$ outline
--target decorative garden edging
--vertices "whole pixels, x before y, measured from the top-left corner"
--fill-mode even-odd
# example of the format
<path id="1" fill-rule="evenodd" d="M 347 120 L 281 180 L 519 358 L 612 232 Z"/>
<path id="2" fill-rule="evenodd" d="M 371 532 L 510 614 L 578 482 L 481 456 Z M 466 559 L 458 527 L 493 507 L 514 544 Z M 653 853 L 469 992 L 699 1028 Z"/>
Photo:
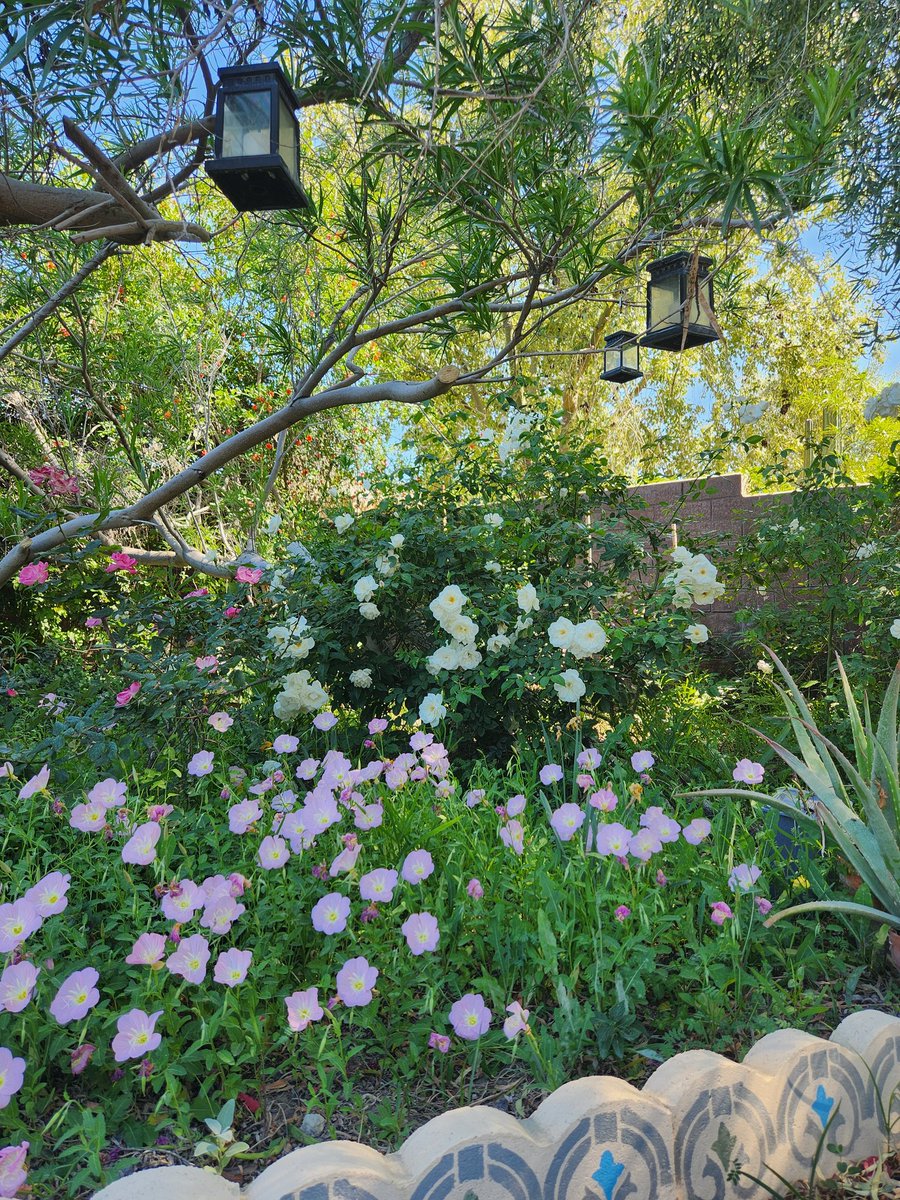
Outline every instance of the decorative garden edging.
<path id="1" fill-rule="evenodd" d="M 480 1200 L 662 1200 L 762 1200 L 763 1190 L 745 1178 L 728 1183 L 726 1164 L 737 1159 L 748 1173 L 762 1177 L 767 1164 L 789 1179 L 806 1176 L 826 1122 L 834 1115 L 828 1137 L 856 1159 L 881 1152 L 890 1136 L 883 1115 L 895 1090 L 893 1142 L 900 1138 L 900 1019 L 881 1012 L 863 1010 L 844 1019 L 828 1041 L 790 1028 L 764 1036 L 739 1064 L 706 1050 L 680 1053 L 657 1069 L 641 1090 L 613 1077 L 591 1077 L 567 1083 L 545 1100 L 531 1118 L 521 1121 L 490 1107 L 465 1107 L 435 1118 L 411 1135 L 397 1153 L 385 1156 L 357 1142 L 326 1142 L 292 1151 L 267 1169 L 245 1189 L 196 1167 L 156 1168 L 128 1176 L 99 1192 L 94 1200 L 460 1200 L 471 1192 Z M 837 1157 L 825 1150 L 820 1161 L 824 1172 L 833 1169 Z"/>

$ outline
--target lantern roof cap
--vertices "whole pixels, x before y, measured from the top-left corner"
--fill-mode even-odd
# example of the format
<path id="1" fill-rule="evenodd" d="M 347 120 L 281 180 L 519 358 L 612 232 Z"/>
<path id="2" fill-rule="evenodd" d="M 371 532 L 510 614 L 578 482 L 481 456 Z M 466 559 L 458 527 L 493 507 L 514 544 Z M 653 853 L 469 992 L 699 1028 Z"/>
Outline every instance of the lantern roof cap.
<path id="1" fill-rule="evenodd" d="M 689 265 L 693 259 L 693 251 L 687 250 L 681 250 L 672 253 L 660 259 L 655 260 L 647 265 L 647 269 L 655 273 L 662 273 L 677 270 Z M 707 269 L 713 265 L 713 259 L 701 254 L 698 258 L 698 266 Z"/>
<path id="2" fill-rule="evenodd" d="M 606 344 L 612 346 L 620 344 L 629 341 L 634 341 L 636 345 L 638 341 L 638 335 L 631 331 L 626 331 L 620 330 L 603 336 Z"/>
<path id="3" fill-rule="evenodd" d="M 219 84 L 242 80 L 251 81 L 256 77 L 274 77 L 294 110 L 300 108 L 300 102 L 280 63 L 275 60 L 266 63 L 246 64 L 218 68 Z"/>

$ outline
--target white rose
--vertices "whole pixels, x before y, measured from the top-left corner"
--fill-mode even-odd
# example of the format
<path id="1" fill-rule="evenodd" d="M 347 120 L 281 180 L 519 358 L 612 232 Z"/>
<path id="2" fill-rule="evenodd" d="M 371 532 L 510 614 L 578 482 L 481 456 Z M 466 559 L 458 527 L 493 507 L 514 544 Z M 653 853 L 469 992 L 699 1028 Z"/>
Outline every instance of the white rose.
<path id="1" fill-rule="evenodd" d="M 707 642 L 709 638 L 709 630 L 703 623 L 696 623 L 687 626 L 684 633 L 684 637 L 695 645 Z"/>
<path id="2" fill-rule="evenodd" d="M 722 595 L 725 590 L 724 586 L 719 581 L 694 587 L 692 594 L 693 602 L 699 605 L 707 605 L 712 603 Z"/>
<path id="3" fill-rule="evenodd" d="M 533 627 L 534 622 L 532 617 L 518 616 L 515 626 L 515 632 L 518 633 L 524 632 Z"/>
<path id="4" fill-rule="evenodd" d="M 765 660 L 757 660 L 756 666 L 759 672 L 766 675 L 769 675 L 773 673 L 773 668 L 772 664 Z"/>
<path id="5" fill-rule="evenodd" d="M 484 524 L 490 527 L 497 529 L 501 528 L 504 522 L 503 517 L 498 513 L 492 512 L 485 515 L 484 520 Z"/>
<path id="6" fill-rule="evenodd" d="M 507 648 L 511 643 L 509 638 L 505 635 L 500 633 L 489 636 L 486 643 L 486 648 L 489 653 L 493 654 L 497 653 L 501 650 Z"/>
<path id="7" fill-rule="evenodd" d="M 398 550 L 402 548 L 405 542 L 405 535 L 399 534 L 392 535 L 390 539 L 390 544 L 393 549 Z"/>
<path id="8" fill-rule="evenodd" d="M 382 575 L 388 578 L 392 576 L 397 570 L 399 566 L 399 560 L 395 554 L 386 554 L 377 556 L 375 562 L 376 570 Z"/>
<path id="9" fill-rule="evenodd" d="M 708 584 L 716 581 L 717 569 L 705 555 L 696 555 L 687 567 L 692 580 L 702 584 Z"/>
<path id="10" fill-rule="evenodd" d="M 352 685 L 362 688 L 368 688 L 372 686 L 372 673 L 371 669 L 366 668 L 364 669 L 356 669 L 350 673 L 349 680 Z"/>
<path id="11" fill-rule="evenodd" d="M 464 669 L 473 669 L 479 665 L 482 661 L 483 657 L 479 650 L 472 644 L 460 644 L 457 650 L 459 666 Z"/>
<path id="12" fill-rule="evenodd" d="M 458 614 L 467 602 L 467 598 L 460 588 L 453 585 L 448 585 L 432 600 L 429 607 L 436 620 L 442 623 L 450 617 Z"/>
<path id="13" fill-rule="evenodd" d="M 587 620 L 577 625 L 574 630 L 571 645 L 571 651 L 574 657 L 584 658 L 602 651 L 607 642 L 607 634 L 596 620 Z"/>
<path id="14" fill-rule="evenodd" d="M 500 574 L 502 571 L 502 567 L 500 563 L 492 560 L 485 563 L 485 570 L 494 574 Z"/>
<path id="15" fill-rule="evenodd" d="M 900 639 L 900 617 L 895 619 L 890 627 L 890 632 L 891 636 L 897 639 Z"/>
<path id="16" fill-rule="evenodd" d="M 471 643 L 477 635 L 479 627 L 470 617 L 460 614 L 443 624 L 443 628 L 457 641 L 463 643 Z"/>
<path id="17" fill-rule="evenodd" d="M 552 646 L 562 649 L 567 649 L 571 646 L 575 631 L 575 626 L 570 620 L 564 617 L 560 617 L 551 624 L 548 629 L 548 638 Z"/>
<path id="18" fill-rule="evenodd" d="M 268 521 L 266 532 L 270 535 L 276 534 L 280 528 L 283 518 L 278 514 L 274 514 Z"/>
<path id="19" fill-rule="evenodd" d="M 440 670 L 453 671 L 459 664 L 459 656 L 456 646 L 452 643 L 448 643 L 437 648 L 427 660 L 428 668 L 430 673 L 436 673 Z"/>
<path id="20" fill-rule="evenodd" d="M 378 581 L 371 574 L 360 578 L 354 586 L 354 594 L 358 602 L 362 603 L 371 599 L 377 592 L 379 585 Z"/>
<path id="21" fill-rule="evenodd" d="M 354 517 L 349 514 L 341 514 L 335 517 L 333 522 L 338 533 L 344 533 L 354 522 Z"/>
<path id="22" fill-rule="evenodd" d="M 518 607 L 525 613 L 531 612 L 539 610 L 540 606 L 536 590 L 531 583 L 528 583 L 517 589 L 516 596 Z"/>
<path id="23" fill-rule="evenodd" d="M 575 703 L 586 693 L 586 687 L 577 670 L 570 668 L 562 673 L 562 683 L 555 683 L 554 687 L 561 701 Z"/>
<path id="24" fill-rule="evenodd" d="M 794 518 L 787 527 L 789 532 L 795 535 L 798 535 L 805 532 L 805 528 L 800 524 L 798 519 Z"/>
<path id="25" fill-rule="evenodd" d="M 678 546 L 671 551 L 670 557 L 677 563 L 686 567 L 692 561 L 693 555 L 685 546 Z"/>
<path id="26" fill-rule="evenodd" d="M 861 545 L 856 549 L 855 557 L 859 560 L 867 559 L 877 552 L 878 546 L 876 542 L 869 542 Z"/>
<path id="27" fill-rule="evenodd" d="M 375 603 L 367 602 L 359 605 L 359 614 L 365 619 L 370 620 L 374 620 L 380 616 L 380 611 Z"/>
<path id="28" fill-rule="evenodd" d="M 446 716 L 447 710 L 443 702 L 442 693 L 429 693 L 424 698 L 419 707 L 419 716 L 423 724 L 435 726 Z"/>

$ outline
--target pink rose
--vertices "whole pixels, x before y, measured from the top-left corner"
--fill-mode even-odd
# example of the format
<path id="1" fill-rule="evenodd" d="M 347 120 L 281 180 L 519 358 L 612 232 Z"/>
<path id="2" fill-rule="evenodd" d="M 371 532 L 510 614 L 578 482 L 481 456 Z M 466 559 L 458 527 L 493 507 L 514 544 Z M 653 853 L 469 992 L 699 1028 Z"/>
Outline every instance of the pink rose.
<path id="1" fill-rule="evenodd" d="M 125 707 L 138 694 L 142 686 L 140 682 L 134 681 L 125 689 L 116 695 L 115 707 Z"/>
<path id="2" fill-rule="evenodd" d="M 19 572 L 17 577 L 19 583 L 23 586 L 30 586 L 41 583 L 47 582 L 48 576 L 48 563 L 45 561 L 40 561 L 24 566 Z"/>

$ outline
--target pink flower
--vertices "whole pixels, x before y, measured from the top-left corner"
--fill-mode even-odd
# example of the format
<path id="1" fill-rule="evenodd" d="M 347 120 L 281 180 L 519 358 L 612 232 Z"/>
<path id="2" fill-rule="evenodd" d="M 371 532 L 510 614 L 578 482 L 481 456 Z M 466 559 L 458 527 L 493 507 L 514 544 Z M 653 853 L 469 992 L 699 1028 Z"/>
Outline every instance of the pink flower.
<path id="1" fill-rule="evenodd" d="M 361 850 L 361 843 L 355 843 L 346 847 L 333 859 L 328 872 L 329 877 L 333 878 L 340 874 L 347 873 L 353 870 Z M 393 877 L 396 883 L 396 871 Z"/>
<path id="2" fill-rule="evenodd" d="M 188 921 L 196 911 L 204 907 L 206 900 L 205 890 L 190 879 L 184 879 L 175 884 L 162 899 L 161 908 L 164 915 L 167 919 L 181 923 Z"/>
<path id="3" fill-rule="evenodd" d="M 250 584 L 257 584 L 262 578 L 263 572 L 261 568 L 252 568 L 245 566 L 240 566 L 235 573 L 235 579 L 239 582 Z"/>
<path id="4" fill-rule="evenodd" d="M 366 1005 L 372 1000 L 372 992 L 379 974 L 378 969 L 370 966 L 365 956 L 347 960 L 336 975 L 336 988 L 339 999 L 348 1007 L 361 1007 Z"/>
<path id="5" fill-rule="evenodd" d="M 506 806 L 506 810 L 509 817 L 517 817 L 524 811 L 527 802 L 525 796 L 521 794 L 517 794 L 510 798 Z"/>
<path id="6" fill-rule="evenodd" d="M 156 859 L 156 846 L 162 833 L 160 825 L 153 821 L 148 821 L 137 828 L 123 848 L 121 856 L 124 863 L 143 866 L 148 865 Z"/>
<path id="7" fill-rule="evenodd" d="M 592 793 L 588 799 L 591 806 L 601 811 L 607 812 L 611 812 L 615 810 L 617 806 L 617 798 L 615 792 L 609 788 L 602 788 Z"/>
<path id="8" fill-rule="evenodd" d="M 229 619 L 236 617 L 241 612 L 241 608 L 237 606 L 228 606 L 224 611 L 224 616 Z"/>
<path id="9" fill-rule="evenodd" d="M 430 876 L 434 870 L 434 862 L 429 852 L 423 849 L 418 849 L 409 853 L 404 860 L 401 869 L 401 876 L 408 883 L 417 885 Z"/>
<path id="10" fill-rule="evenodd" d="M 147 965 L 155 967 L 161 964 L 166 945 L 166 939 L 163 934 L 147 932 L 140 935 L 135 942 L 125 962 L 132 965 Z"/>
<path id="11" fill-rule="evenodd" d="M 518 820 L 513 819 L 500 829 L 499 834 L 500 838 L 504 845 L 513 850 L 517 856 L 522 856 L 524 849 L 524 828 Z"/>
<path id="12" fill-rule="evenodd" d="M 729 876 L 728 885 L 733 892 L 748 892 L 754 887 L 761 874 L 761 870 L 757 865 L 737 864 L 732 870 Z"/>
<path id="13" fill-rule="evenodd" d="M 210 955 L 209 945 L 206 938 L 200 934 L 195 934 L 181 940 L 176 951 L 169 955 L 166 961 L 166 966 L 170 973 L 179 975 L 189 982 L 197 984 L 202 983 L 206 976 L 206 970 Z"/>
<path id="14" fill-rule="evenodd" d="M 711 908 L 711 920 L 715 925 L 722 926 L 727 919 L 731 919 L 734 915 L 728 904 L 720 901 L 712 903 Z"/>
<path id="15" fill-rule="evenodd" d="M 235 721 L 227 712 L 220 711 L 210 715 L 208 719 L 208 724 L 217 731 L 222 732 L 226 732 Z"/>
<path id="16" fill-rule="evenodd" d="M 285 840 L 278 836 L 266 836 L 261 843 L 258 852 L 258 861 L 263 870 L 271 870 L 283 868 L 290 857 L 290 851 Z"/>
<path id="17" fill-rule="evenodd" d="M 321 731 L 328 731 L 334 727 L 338 722 L 338 718 L 330 711 L 324 711 L 316 716 L 313 720 L 314 727 Z"/>
<path id="18" fill-rule="evenodd" d="M 595 781 L 592 775 L 587 773 L 579 773 L 576 778 L 576 785 L 582 790 L 587 790 L 594 786 Z"/>
<path id="19" fill-rule="evenodd" d="M 543 785 L 548 786 L 563 779 L 563 770 L 558 764 L 548 763 L 541 770 L 539 774 L 540 781 Z"/>
<path id="20" fill-rule="evenodd" d="M 199 673 L 216 674 L 219 663 L 217 656 L 213 655 L 200 656 L 195 659 L 195 667 Z"/>
<path id="21" fill-rule="evenodd" d="M 87 794 L 88 801 L 101 805 L 105 808 L 118 807 L 124 805 L 127 786 L 125 782 L 110 777 L 95 784 Z"/>
<path id="22" fill-rule="evenodd" d="M 229 829 L 232 833 L 243 835 L 257 821 L 262 817 L 262 809 L 256 800 L 247 799 L 231 806 L 228 810 Z"/>
<path id="23" fill-rule="evenodd" d="M 620 822 L 598 825 L 596 841 L 596 851 L 600 856 L 614 855 L 621 858 L 627 854 L 632 836 L 631 832 Z"/>
<path id="24" fill-rule="evenodd" d="M 42 918 L 61 913 L 68 905 L 67 893 L 70 882 L 70 875 L 59 872 L 52 872 L 43 878 L 35 885 L 27 890 L 24 899 L 35 907 Z"/>
<path id="25" fill-rule="evenodd" d="M 96 987 L 99 975 L 96 969 L 89 967 L 73 973 L 63 982 L 49 1008 L 50 1013 L 61 1026 L 73 1020 L 80 1020 L 99 1002 L 100 994 Z"/>
<path id="26" fill-rule="evenodd" d="M 491 1020 L 491 1010 L 487 1008 L 481 994 L 467 993 L 452 1005 L 449 1015 L 449 1020 L 457 1036 L 466 1040 L 476 1040 L 488 1030 Z"/>
<path id="27" fill-rule="evenodd" d="M 378 718 L 374 718 L 368 722 L 368 732 L 372 735 L 376 735 L 385 732 L 388 727 L 388 722 L 386 719 Z"/>
<path id="28" fill-rule="evenodd" d="M 227 892 L 212 896 L 207 902 L 200 923 L 202 927 L 210 929 L 213 933 L 221 935 L 229 932 L 233 924 L 246 910 L 244 905 L 238 903 L 231 893 Z"/>
<path id="29" fill-rule="evenodd" d="M 116 1062 L 123 1062 L 132 1058 L 142 1058 L 157 1048 L 161 1042 L 161 1034 L 155 1032 L 156 1021 L 162 1014 L 162 1010 L 149 1014 L 136 1008 L 119 1017 L 117 1021 L 117 1033 L 111 1044 Z"/>
<path id="30" fill-rule="evenodd" d="M 639 773 L 650 770 L 656 762 L 651 752 L 643 749 L 632 754 L 630 761 L 632 767 L 635 772 Z"/>
<path id="31" fill-rule="evenodd" d="M 762 765 L 745 758 L 741 758 L 737 763 L 733 771 L 733 779 L 737 782 L 742 782 L 752 785 L 758 784 L 762 782 L 764 775 L 764 769 Z"/>
<path id="32" fill-rule="evenodd" d="M 296 1032 L 302 1032 L 310 1024 L 321 1019 L 324 1015 L 324 1011 L 318 1002 L 318 990 L 315 986 L 302 991 L 296 991 L 289 996 L 285 998 L 289 1027 Z"/>
<path id="33" fill-rule="evenodd" d="M 276 737 L 273 742 L 272 747 L 275 752 L 280 754 L 285 753 L 292 753 L 296 751 L 299 745 L 299 739 L 293 735 L 281 734 Z"/>
<path id="34" fill-rule="evenodd" d="M 467 893 L 471 898 L 478 899 L 482 898 L 484 894 L 483 886 L 477 878 L 474 877 L 469 880 L 467 887 Z"/>
<path id="35" fill-rule="evenodd" d="M 197 598 L 204 597 L 209 595 L 209 589 L 202 587 L 193 590 L 185 594 L 185 598 Z"/>
<path id="36" fill-rule="evenodd" d="M 76 1076 L 81 1074 L 89 1064 L 96 1050 L 96 1046 L 91 1043 L 84 1043 L 74 1050 L 70 1052 L 70 1067 L 72 1074 Z"/>
<path id="37" fill-rule="evenodd" d="M 484 801 L 486 793 L 483 789 L 472 789 L 465 794 L 465 803 L 467 807 L 472 808 L 476 807 Z"/>
<path id="38" fill-rule="evenodd" d="M 93 629 L 91 628 L 96 628 L 102 625 L 102 619 L 95 616 L 87 617 L 84 623 L 86 628 Z"/>
<path id="39" fill-rule="evenodd" d="M 17 576 L 18 582 L 23 586 L 31 586 L 47 582 L 49 564 L 45 561 L 39 561 L 22 567 Z"/>
<path id="40" fill-rule="evenodd" d="M 623 922 L 631 915 L 631 911 L 626 905 L 619 905 L 614 911 L 614 916 L 617 921 Z"/>
<path id="41" fill-rule="evenodd" d="M 0 1149 L 0 1197 L 14 1197 L 25 1184 L 27 1179 L 27 1173 L 25 1162 L 29 1146 L 28 1141 L 23 1141 L 17 1146 L 8 1146 Z"/>
<path id="42" fill-rule="evenodd" d="M 656 872 L 656 881 L 657 885 L 661 887 L 665 887 L 668 882 L 667 878 L 661 869 Z"/>
<path id="43" fill-rule="evenodd" d="M 671 817 L 661 812 L 648 821 L 641 817 L 641 825 L 651 830 L 663 844 L 675 843 L 682 827 Z"/>
<path id="44" fill-rule="evenodd" d="M 766 916 L 771 911 L 772 905 L 770 901 L 766 898 L 761 896 L 757 896 L 753 898 L 759 912 L 762 916 Z"/>
<path id="45" fill-rule="evenodd" d="M 311 912 L 311 918 L 314 929 L 318 932 L 328 935 L 339 933 L 345 930 L 351 906 L 349 898 L 337 893 L 330 893 L 321 898 L 314 906 Z"/>
<path id="46" fill-rule="evenodd" d="M 428 1047 L 435 1050 L 442 1054 L 448 1054 L 451 1044 L 450 1036 L 433 1031 L 429 1034 Z"/>
<path id="47" fill-rule="evenodd" d="M 512 1040 L 520 1033 L 529 1031 L 528 1020 L 530 1015 L 530 1011 L 522 1008 L 519 1002 L 514 1001 L 505 1009 L 509 1015 L 504 1021 L 503 1030 L 504 1034 L 508 1040 Z"/>
<path id="48" fill-rule="evenodd" d="M 76 476 L 67 476 L 63 470 L 49 463 L 44 463 L 40 468 L 28 470 L 28 475 L 32 482 L 52 496 L 78 496 L 80 489 Z"/>
<path id="49" fill-rule="evenodd" d="M 214 753 L 212 752 L 203 750 L 195 753 L 188 763 L 188 774 L 198 777 L 202 777 L 211 773 L 214 767 Z"/>
<path id="50" fill-rule="evenodd" d="M 14 1013 L 22 1011 L 30 1002 L 40 970 L 29 961 L 25 960 L 7 966 L 0 976 L 0 1006 L 8 1012 Z"/>
<path id="51" fill-rule="evenodd" d="M 407 941 L 411 953 L 415 956 L 436 950 L 440 936 L 438 924 L 434 916 L 427 913 L 411 914 L 402 925 L 401 930 Z"/>
<path id="52" fill-rule="evenodd" d="M 631 838 L 628 847 L 629 853 L 634 857 L 643 862 L 648 861 L 653 854 L 661 851 L 662 843 L 656 832 L 655 827 L 640 828 Z"/>
<path id="53" fill-rule="evenodd" d="M 105 569 L 107 573 L 122 571 L 132 575 L 137 573 L 137 559 L 123 552 L 113 552 L 110 557 L 110 561 Z"/>
<path id="54" fill-rule="evenodd" d="M 389 903 L 393 898 L 393 891 L 397 884 L 398 874 L 394 869 L 379 868 L 362 876 L 359 881 L 360 898 L 376 903 Z"/>
<path id="55" fill-rule="evenodd" d="M 215 982 L 220 983 L 230 988 L 237 986 L 245 980 L 252 961 L 252 951 L 232 948 L 218 955 L 214 968 L 213 977 Z"/>
<path id="56" fill-rule="evenodd" d="M 156 804 L 150 806 L 147 811 L 148 819 L 154 822 L 158 822 L 163 820 L 174 811 L 173 806 L 168 804 Z"/>
<path id="57" fill-rule="evenodd" d="M 38 773 L 29 779 L 22 787 L 19 792 L 19 800 L 25 800 L 42 791 L 46 790 L 50 775 L 49 765 L 45 764 Z"/>
<path id="58" fill-rule="evenodd" d="M 379 803 L 374 803 L 362 806 L 355 811 L 354 820 L 354 825 L 361 830 L 367 830 L 376 828 L 382 824 L 383 818 L 383 806 Z"/>
<path id="59" fill-rule="evenodd" d="M 139 681 L 134 681 L 116 695 L 115 707 L 123 707 L 130 703 L 133 698 L 140 692 L 142 685 Z"/>
<path id="60" fill-rule="evenodd" d="M 550 823 L 560 840 L 566 842 L 572 839 L 585 820 L 585 814 L 577 804 L 571 803 L 565 803 L 551 815 Z"/>
<path id="61" fill-rule="evenodd" d="M 711 825 L 710 821 L 705 818 L 694 818 L 691 822 L 682 829 L 682 835 L 685 841 L 692 845 L 697 845 L 710 835 Z"/>
<path id="62" fill-rule="evenodd" d="M 10 1050 L 4 1047 L 0 1047 L 0 1109 L 5 1108 L 13 1095 L 21 1089 L 24 1079 L 24 1074 L 26 1063 L 24 1059 L 13 1056 Z"/>
<path id="63" fill-rule="evenodd" d="M 97 802 L 76 805 L 71 812 L 69 822 L 71 827 L 83 832 L 93 832 L 103 829 L 106 824 L 106 808 Z"/>
<path id="64" fill-rule="evenodd" d="M 578 765 L 587 771 L 594 771 L 601 762 L 601 756 L 598 750 L 594 748 L 586 748 L 581 751 L 576 760 Z"/>
<path id="65" fill-rule="evenodd" d="M 36 906 L 26 898 L 10 903 L 0 904 L 0 953 L 7 953 L 17 948 L 33 933 L 41 927 L 42 919 Z"/>

